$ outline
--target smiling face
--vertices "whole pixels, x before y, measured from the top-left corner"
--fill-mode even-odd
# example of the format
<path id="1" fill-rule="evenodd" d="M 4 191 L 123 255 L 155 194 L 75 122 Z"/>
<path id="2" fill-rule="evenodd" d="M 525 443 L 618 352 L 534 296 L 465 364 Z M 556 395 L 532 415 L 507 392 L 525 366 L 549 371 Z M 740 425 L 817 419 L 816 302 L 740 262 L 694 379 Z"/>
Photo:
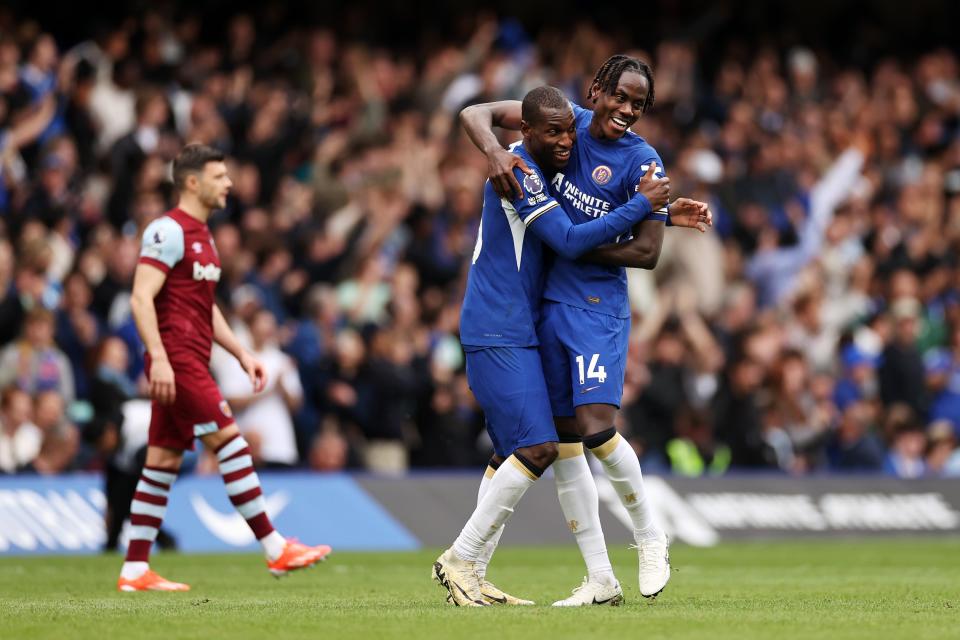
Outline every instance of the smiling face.
<path id="1" fill-rule="evenodd" d="M 538 118 L 533 122 L 521 121 L 521 129 L 524 139 L 524 145 L 540 166 L 545 170 L 557 170 L 566 166 L 569 161 L 572 148 L 576 138 L 576 130 L 574 116 L 571 108 L 567 106 L 559 109 L 547 107 L 542 107 Z"/>
<path id="2" fill-rule="evenodd" d="M 593 104 L 594 115 L 590 125 L 590 132 L 595 138 L 615 140 L 623 136 L 636 122 L 642 114 L 650 89 L 648 80 L 643 74 L 630 70 L 625 70 L 621 75 L 613 93 L 603 93 L 598 83 L 594 83 L 590 90 L 589 97 Z"/>

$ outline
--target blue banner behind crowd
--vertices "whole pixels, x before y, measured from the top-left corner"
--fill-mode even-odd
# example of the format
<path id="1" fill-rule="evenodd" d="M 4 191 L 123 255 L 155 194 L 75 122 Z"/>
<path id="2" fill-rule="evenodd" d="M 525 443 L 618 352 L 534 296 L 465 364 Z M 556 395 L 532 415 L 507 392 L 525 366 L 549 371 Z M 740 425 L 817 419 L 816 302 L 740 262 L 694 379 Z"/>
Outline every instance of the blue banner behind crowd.
<path id="1" fill-rule="evenodd" d="M 902 480 L 878 476 L 827 476 L 799 479 L 786 476 L 755 475 L 696 478 L 650 476 L 646 478 L 647 493 L 661 523 L 673 541 L 705 547 L 727 540 L 891 536 L 960 536 L 960 483 L 956 480 Z M 313 544 L 330 544 L 336 550 L 410 550 L 425 546 L 442 547 L 454 540 L 476 504 L 478 473 L 428 473 L 391 477 L 262 472 L 261 477 L 268 512 L 282 534 Z M 0 554 L 95 554 L 103 548 L 105 499 L 102 477 L 83 474 L 50 478 L 31 476 L 0 477 Z M 177 538 L 179 550 L 189 552 L 253 551 L 258 548 L 248 527 L 229 502 L 219 476 L 185 476 L 175 482 L 163 527 Z M 574 543 L 558 503 L 550 472 L 530 489 L 506 528 L 504 544 L 538 545 Z M 631 521 L 608 479 L 599 471 L 596 476 L 604 535 L 611 546 L 632 543 Z"/>
<path id="2" fill-rule="evenodd" d="M 347 475 L 262 474 L 267 510 L 279 530 L 308 544 L 326 543 L 340 550 L 406 550 L 419 548 L 419 541 Z M 0 479 L 0 554 L 42 554 L 89 553 L 101 550 L 104 542 L 104 513 L 106 505 L 102 479 L 97 475 L 73 475 L 60 477 L 17 476 Z M 219 476 L 189 476 L 176 481 L 163 525 L 177 538 L 179 550 L 191 552 L 247 551 L 259 548 L 246 523 L 230 504 Z"/>

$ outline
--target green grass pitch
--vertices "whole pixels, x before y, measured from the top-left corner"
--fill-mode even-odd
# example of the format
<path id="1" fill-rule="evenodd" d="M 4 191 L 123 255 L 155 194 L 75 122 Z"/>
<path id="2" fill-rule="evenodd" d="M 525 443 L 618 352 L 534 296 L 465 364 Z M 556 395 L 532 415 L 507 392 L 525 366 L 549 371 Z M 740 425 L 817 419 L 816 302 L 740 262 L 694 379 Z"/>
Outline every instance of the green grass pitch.
<path id="1" fill-rule="evenodd" d="M 676 545 L 671 549 L 675 572 L 667 590 L 652 604 L 638 596 L 635 552 L 624 549 L 611 550 L 615 569 L 624 586 L 627 602 L 623 607 L 555 610 L 545 605 L 566 595 L 582 578 L 582 564 L 574 546 L 559 548 L 504 548 L 497 553 L 489 577 L 507 591 L 537 600 L 539 607 L 462 610 L 444 603 L 444 591 L 427 578 L 438 549 L 413 553 L 339 553 L 317 568 L 276 581 L 267 574 L 262 558 L 246 555 L 156 555 L 152 566 L 165 577 L 192 583 L 193 591 L 182 594 L 123 594 L 113 591 L 120 557 L 70 557 L 0 558 L 0 638 L 76 640 L 207 638 L 277 640 L 284 638 L 327 639 L 516 638 L 602 638 L 735 639 L 960 638 L 960 540 L 905 539 L 886 541 L 726 544 L 708 550 Z"/>

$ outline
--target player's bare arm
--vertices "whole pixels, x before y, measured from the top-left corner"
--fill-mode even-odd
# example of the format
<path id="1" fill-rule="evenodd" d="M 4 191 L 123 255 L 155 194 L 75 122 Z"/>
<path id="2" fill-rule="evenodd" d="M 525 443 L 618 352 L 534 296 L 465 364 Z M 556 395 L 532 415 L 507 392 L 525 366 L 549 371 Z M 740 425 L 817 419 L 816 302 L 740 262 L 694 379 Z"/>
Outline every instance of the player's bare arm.
<path id="1" fill-rule="evenodd" d="M 633 229 L 633 238 L 627 242 L 603 245 L 588 252 L 581 257 L 581 261 L 608 266 L 647 269 L 655 268 L 659 260 L 664 234 L 665 224 L 658 220 L 644 220 Z"/>
<path id="2" fill-rule="evenodd" d="M 160 335 L 154 300 L 166 281 L 167 275 L 161 270 L 148 264 L 141 263 L 136 267 L 131 298 L 131 310 L 140 336 L 150 357 L 151 362 L 150 373 L 150 397 L 164 404 L 171 404 L 175 399 L 175 387 L 174 374 Z"/>
<path id="3" fill-rule="evenodd" d="M 460 112 L 460 122 L 475 146 L 486 155 L 488 163 L 488 175 L 495 192 L 502 198 L 515 199 L 523 197 L 523 192 L 513 173 L 514 166 L 529 174 L 533 173 L 522 159 L 503 148 L 493 131 L 493 126 L 513 130 L 520 130 L 522 102 L 518 101 L 500 101 L 469 106 Z"/>
<path id="4" fill-rule="evenodd" d="M 650 220 L 640 223 L 634 230 L 634 238 L 627 243 L 603 245 L 582 256 L 581 260 L 597 264 L 647 269 L 655 268 L 660 255 L 665 225 L 657 221 Z M 706 203 L 686 198 L 679 198 L 668 207 L 671 226 L 695 229 L 703 233 L 713 226 L 713 215 Z"/>
<path id="5" fill-rule="evenodd" d="M 608 266 L 619 266 L 635 268 L 653 269 L 657 264 L 662 246 L 664 225 L 655 220 L 641 222 L 634 230 L 634 238 L 627 243 L 606 245 L 598 248 L 581 257 L 585 261 Z M 679 198 L 669 205 L 669 217 L 672 226 L 695 229 L 703 233 L 713 226 L 713 216 L 707 203 L 687 198 Z M 639 192 L 644 193 L 651 188 L 650 183 L 645 184 L 646 174 L 638 187 Z"/>
<path id="6" fill-rule="evenodd" d="M 251 354 L 242 346 L 217 305 L 213 304 L 213 337 L 216 343 L 223 347 L 237 359 L 241 366 L 250 378 L 254 393 L 260 393 L 266 387 L 267 375 L 264 365 Z"/>
<path id="7" fill-rule="evenodd" d="M 633 228 L 633 238 L 628 242 L 604 245 L 593 250 L 582 256 L 581 260 L 601 265 L 647 269 L 655 268 L 661 251 L 665 224 L 658 220 L 646 219 Z M 669 200 L 670 188 L 670 177 L 656 178 L 657 164 L 652 161 L 638 183 L 637 192 L 645 196 L 655 211 L 663 208 Z"/>

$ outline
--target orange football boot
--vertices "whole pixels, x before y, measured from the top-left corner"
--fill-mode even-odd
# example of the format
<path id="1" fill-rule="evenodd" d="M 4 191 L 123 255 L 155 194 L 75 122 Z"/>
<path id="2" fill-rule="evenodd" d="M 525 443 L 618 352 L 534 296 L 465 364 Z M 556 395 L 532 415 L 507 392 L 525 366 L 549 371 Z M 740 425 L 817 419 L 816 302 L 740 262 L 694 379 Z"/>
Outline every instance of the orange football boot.
<path id="1" fill-rule="evenodd" d="M 118 578 L 117 587 L 118 591 L 126 592 L 145 591 L 190 591 L 190 586 L 186 584 L 168 581 L 151 570 L 147 570 L 144 574 L 135 579 L 126 579 L 122 577 Z"/>
<path id="2" fill-rule="evenodd" d="M 327 545 L 320 545 L 313 547 L 308 546 L 291 539 L 287 542 L 281 555 L 275 561 L 268 561 L 268 569 L 272 575 L 279 578 L 291 571 L 309 567 L 324 559 L 333 550 Z"/>

